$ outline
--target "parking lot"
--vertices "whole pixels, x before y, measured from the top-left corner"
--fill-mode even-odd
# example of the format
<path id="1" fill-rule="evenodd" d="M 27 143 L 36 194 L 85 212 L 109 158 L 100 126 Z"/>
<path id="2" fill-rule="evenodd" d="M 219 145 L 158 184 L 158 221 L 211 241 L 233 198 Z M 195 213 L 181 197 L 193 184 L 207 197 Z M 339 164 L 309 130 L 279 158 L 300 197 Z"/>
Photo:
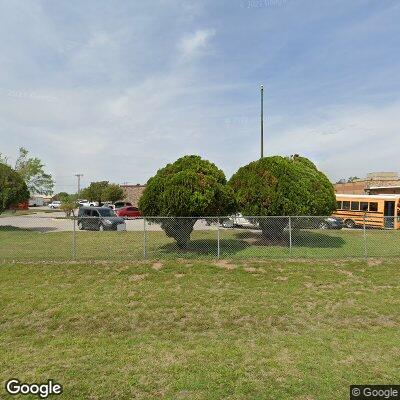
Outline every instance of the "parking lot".
<path id="1" fill-rule="evenodd" d="M 65 217 L 65 213 L 60 211 L 48 212 L 48 208 L 44 207 L 34 208 L 35 214 L 19 215 L 4 215 L 0 216 L 0 226 L 4 227 L 8 226 L 16 228 L 46 233 L 47 232 L 57 232 L 74 231 L 74 221 Z M 126 231 L 143 231 L 144 227 L 144 223 L 142 218 L 126 220 Z M 196 230 L 206 230 L 215 229 L 215 226 L 207 225 L 204 220 L 198 220 L 193 228 Z M 147 224 L 146 230 L 153 231 L 160 231 L 161 229 L 158 224 Z M 74 214 L 77 215 L 77 210 Z M 76 229 L 78 231 L 77 226 Z"/>

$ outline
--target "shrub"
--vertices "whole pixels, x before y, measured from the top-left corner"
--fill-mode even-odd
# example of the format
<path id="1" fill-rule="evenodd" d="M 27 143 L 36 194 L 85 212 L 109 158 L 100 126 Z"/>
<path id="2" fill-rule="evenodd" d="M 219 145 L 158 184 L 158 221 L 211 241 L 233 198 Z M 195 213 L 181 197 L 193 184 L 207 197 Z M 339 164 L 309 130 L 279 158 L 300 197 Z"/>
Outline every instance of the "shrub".
<path id="1" fill-rule="evenodd" d="M 29 198 L 29 192 L 26 184 L 20 175 L 10 167 L 0 162 L 0 213 L 1 213 L 12 205 L 16 205 L 19 203 L 27 201 Z"/>
<path id="2" fill-rule="evenodd" d="M 304 215 L 317 216 L 330 215 L 334 209 L 336 203 L 334 189 L 328 178 L 308 159 L 297 155 L 292 157 L 271 156 L 260 159 L 240 168 L 230 179 L 229 184 L 233 188 L 238 209 L 246 216 L 275 216 Z M 281 219 L 267 219 L 259 219 L 260 227 L 266 237 L 277 237 L 283 230 L 287 223 L 287 218 Z"/>
<path id="3" fill-rule="evenodd" d="M 195 155 L 190 155 L 181 158 L 159 170 L 154 177 L 150 178 L 139 202 L 139 208 L 144 216 L 171 217 L 176 217 L 156 219 L 168 236 L 174 238 L 180 248 L 184 248 L 189 240 L 194 224 L 199 217 L 208 216 L 221 216 L 234 211 L 233 194 L 232 189 L 228 186 L 223 171 L 217 168 L 214 164 Z M 180 217 L 192 217 L 190 218 L 178 218 Z"/>
<path id="4" fill-rule="evenodd" d="M 119 185 L 111 183 L 107 181 L 100 181 L 96 182 L 91 182 L 89 186 L 81 191 L 80 196 L 82 198 L 88 199 L 90 201 L 95 201 L 100 204 L 107 201 L 115 202 L 122 199 L 124 195 L 123 189 Z"/>
<path id="5" fill-rule="evenodd" d="M 61 203 L 61 207 L 60 208 L 65 214 L 68 219 L 71 215 L 71 214 L 74 215 L 74 211 L 76 207 L 76 203 L 74 201 L 67 199 Z"/>

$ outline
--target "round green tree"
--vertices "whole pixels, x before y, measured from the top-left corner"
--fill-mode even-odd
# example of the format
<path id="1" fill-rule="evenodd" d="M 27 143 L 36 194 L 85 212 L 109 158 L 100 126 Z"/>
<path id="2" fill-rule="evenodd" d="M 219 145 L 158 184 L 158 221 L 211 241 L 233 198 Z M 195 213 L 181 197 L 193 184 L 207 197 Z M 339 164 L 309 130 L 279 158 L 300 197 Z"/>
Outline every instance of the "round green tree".
<path id="1" fill-rule="evenodd" d="M 189 155 L 181 158 L 159 170 L 154 177 L 150 178 L 139 202 L 139 209 L 144 216 L 155 217 L 172 217 L 151 219 L 158 222 L 169 237 L 173 237 L 180 248 L 184 248 L 189 240 L 194 224 L 199 217 L 212 216 L 222 216 L 234 211 L 233 191 L 227 184 L 226 178 L 222 170 L 218 169 L 214 164 L 195 155 Z"/>
<path id="2" fill-rule="evenodd" d="M 0 163 L 0 213 L 7 209 L 12 205 L 16 205 L 29 199 L 29 192 L 26 184 L 20 175 L 15 171 L 7 165 Z"/>
<path id="3" fill-rule="evenodd" d="M 306 158 L 297 155 L 292 157 L 271 156 L 260 159 L 240 168 L 232 177 L 229 182 L 234 191 L 237 208 L 243 215 L 250 216 L 323 216 L 330 215 L 335 208 L 336 201 L 333 187 L 326 175 L 319 171 L 313 163 Z M 260 218 L 258 221 L 265 237 L 279 237 L 279 232 L 282 233 L 287 224 L 287 218 Z"/>
<path id="4" fill-rule="evenodd" d="M 124 192 L 122 188 L 122 187 L 117 184 L 113 184 L 111 183 L 106 186 L 102 193 L 102 200 L 105 201 L 110 201 L 113 203 L 119 200 L 122 200 L 124 196 Z"/>

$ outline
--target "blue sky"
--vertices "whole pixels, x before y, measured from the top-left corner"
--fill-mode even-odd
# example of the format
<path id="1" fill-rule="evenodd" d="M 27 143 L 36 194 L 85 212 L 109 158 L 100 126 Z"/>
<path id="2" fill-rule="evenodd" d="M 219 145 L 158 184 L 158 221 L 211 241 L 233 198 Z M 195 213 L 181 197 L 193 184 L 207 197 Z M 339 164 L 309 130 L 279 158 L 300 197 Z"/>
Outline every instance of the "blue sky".
<path id="1" fill-rule="evenodd" d="M 238 167 L 259 157 L 259 84 L 265 85 L 265 153 L 285 155 L 299 153 L 312 159 L 332 180 L 355 175 L 362 176 L 371 171 L 399 171 L 398 158 L 400 143 L 400 1 L 337 0 L 323 1 L 295 0 L 165 1 L 36 1 L 0 0 L 0 124 L 1 152 L 15 158 L 19 145 L 23 145 L 44 160 L 57 182 L 57 190 L 75 190 L 75 173 L 84 173 L 83 184 L 102 179 L 118 182 L 143 183 L 159 168 L 185 154 L 198 154 L 216 163 L 230 177 Z"/>

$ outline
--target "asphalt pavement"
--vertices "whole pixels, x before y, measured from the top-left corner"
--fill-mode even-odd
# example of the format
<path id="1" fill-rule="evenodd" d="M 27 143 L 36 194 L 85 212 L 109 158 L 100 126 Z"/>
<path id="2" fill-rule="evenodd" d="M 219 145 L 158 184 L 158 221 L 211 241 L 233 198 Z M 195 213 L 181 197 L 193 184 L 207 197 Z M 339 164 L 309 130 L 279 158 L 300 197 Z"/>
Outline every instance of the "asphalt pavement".
<path id="1" fill-rule="evenodd" d="M 0 226 L 27 230 L 43 232 L 51 232 L 74 231 L 74 223 L 72 219 L 65 218 L 64 212 L 58 211 L 49 213 L 43 212 L 49 208 L 34 208 L 35 214 L 21 215 L 9 216 L 11 215 L 0 215 Z M 126 220 L 126 227 L 127 231 L 143 231 L 144 227 L 144 222 L 142 218 L 137 219 Z M 215 225 L 208 226 L 204 220 L 198 220 L 194 226 L 194 230 L 215 230 L 217 229 Z M 146 230 L 151 231 L 160 231 L 161 229 L 158 224 L 150 224 L 146 223 Z M 78 231 L 77 225 L 76 230 Z"/>

